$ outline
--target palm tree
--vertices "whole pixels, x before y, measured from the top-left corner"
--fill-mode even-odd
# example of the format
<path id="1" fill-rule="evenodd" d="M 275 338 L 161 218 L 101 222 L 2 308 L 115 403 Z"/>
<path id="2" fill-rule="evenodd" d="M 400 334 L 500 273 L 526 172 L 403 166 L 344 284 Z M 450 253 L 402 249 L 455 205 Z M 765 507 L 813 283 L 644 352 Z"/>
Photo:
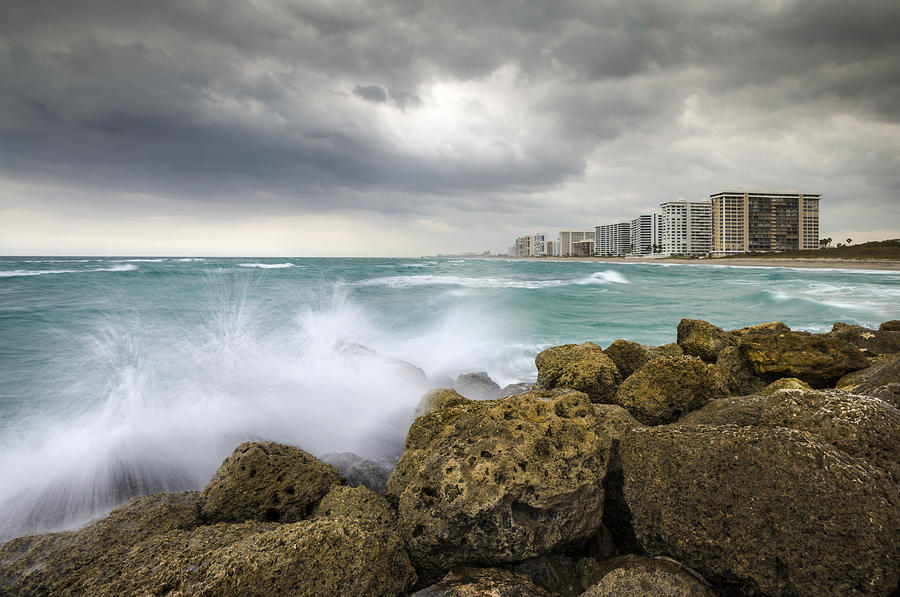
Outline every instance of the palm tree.
<path id="1" fill-rule="evenodd" d="M 851 245 L 853 239 L 849 238 L 847 239 L 846 240 L 846 244 L 847 246 Z"/>

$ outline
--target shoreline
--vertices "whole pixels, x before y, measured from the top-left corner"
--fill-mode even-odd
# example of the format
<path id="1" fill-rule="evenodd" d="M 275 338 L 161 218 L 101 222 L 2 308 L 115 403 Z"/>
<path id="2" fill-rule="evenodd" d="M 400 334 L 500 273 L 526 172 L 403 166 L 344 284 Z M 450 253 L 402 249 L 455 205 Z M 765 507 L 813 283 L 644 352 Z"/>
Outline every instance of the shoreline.
<path id="1" fill-rule="evenodd" d="M 836 269 L 863 270 L 900 271 L 900 261 L 878 260 L 861 260 L 814 258 L 771 259 L 735 258 L 728 257 L 703 259 L 659 258 L 642 259 L 638 258 L 616 257 L 595 257 L 569 257 L 563 258 L 521 257 L 509 259 L 536 261 L 559 262 L 569 262 L 574 261 L 620 263 L 633 264 L 669 264 L 699 266 L 728 266 L 770 268 Z"/>

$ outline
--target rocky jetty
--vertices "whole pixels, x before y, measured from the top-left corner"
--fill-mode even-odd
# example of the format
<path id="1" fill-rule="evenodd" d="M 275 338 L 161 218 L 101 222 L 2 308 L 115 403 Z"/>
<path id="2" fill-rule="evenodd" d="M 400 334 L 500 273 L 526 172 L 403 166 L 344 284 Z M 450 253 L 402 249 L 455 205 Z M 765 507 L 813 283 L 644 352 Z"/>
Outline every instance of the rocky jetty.
<path id="1" fill-rule="evenodd" d="M 247 442 L 235 448 L 202 491 L 136 497 L 104 518 L 77 530 L 16 538 L 0 546 L 0 595 L 251 595 L 628 597 L 650 595 L 696 597 L 900 595 L 900 322 L 885 322 L 877 330 L 837 322 L 831 332 L 811 335 L 776 321 L 729 331 L 704 321 L 685 319 L 677 327 L 677 343 L 654 347 L 619 339 L 605 349 L 593 343 L 553 347 L 537 354 L 538 383 L 502 389 L 483 373 L 463 374 L 447 389 L 434 389 L 397 421 L 412 419 L 399 459 L 339 453 L 316 457 L 298 448 L 270 442 Z M 403 364 L 417 384 L 422 376 Z"/>

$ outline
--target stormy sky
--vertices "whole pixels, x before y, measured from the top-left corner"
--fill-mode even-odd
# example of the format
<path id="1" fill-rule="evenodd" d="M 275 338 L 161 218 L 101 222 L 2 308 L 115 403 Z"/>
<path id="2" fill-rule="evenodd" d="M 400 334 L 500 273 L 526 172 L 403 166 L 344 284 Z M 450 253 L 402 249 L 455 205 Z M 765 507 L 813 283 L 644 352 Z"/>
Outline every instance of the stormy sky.
<path id="1" fill-rule="evenodd" d="M 0 254 L 361 255 L 415 255 L 476 250 L 505 251 L 516 235 L 592 227 L 633 217 L 678 197 L 699 200 L 723 189 L 822 192 L 821 234 L 837 239 L 875 240 L 900 236 L 900 7 L 896 0 L 690 0 L 479 1 L 163 0 L 3 0 L 0 4 Z"/>

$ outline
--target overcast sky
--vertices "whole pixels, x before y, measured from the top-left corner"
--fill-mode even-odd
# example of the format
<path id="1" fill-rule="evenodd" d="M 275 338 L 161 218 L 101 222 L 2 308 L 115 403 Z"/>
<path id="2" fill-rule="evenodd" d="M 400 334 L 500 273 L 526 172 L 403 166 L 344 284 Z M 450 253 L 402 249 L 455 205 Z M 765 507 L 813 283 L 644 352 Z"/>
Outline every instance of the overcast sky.
<path id="1" fill-rule="evenodd" d="M 453 1 L 188 0 L 3 0 L 0 4 L 0 254 L 358 255 L 416 255 L 477 250 L 505 251 L 516 235 L 543 232 L 553 239 L 560 229 L 584 229 L 633 217 L 675 198 L 698 200 L 725 189 L 821 192 L 821 235 L 857 241 L 900 237 L 900 3 L 895 0 L 715 0 Z"/>

